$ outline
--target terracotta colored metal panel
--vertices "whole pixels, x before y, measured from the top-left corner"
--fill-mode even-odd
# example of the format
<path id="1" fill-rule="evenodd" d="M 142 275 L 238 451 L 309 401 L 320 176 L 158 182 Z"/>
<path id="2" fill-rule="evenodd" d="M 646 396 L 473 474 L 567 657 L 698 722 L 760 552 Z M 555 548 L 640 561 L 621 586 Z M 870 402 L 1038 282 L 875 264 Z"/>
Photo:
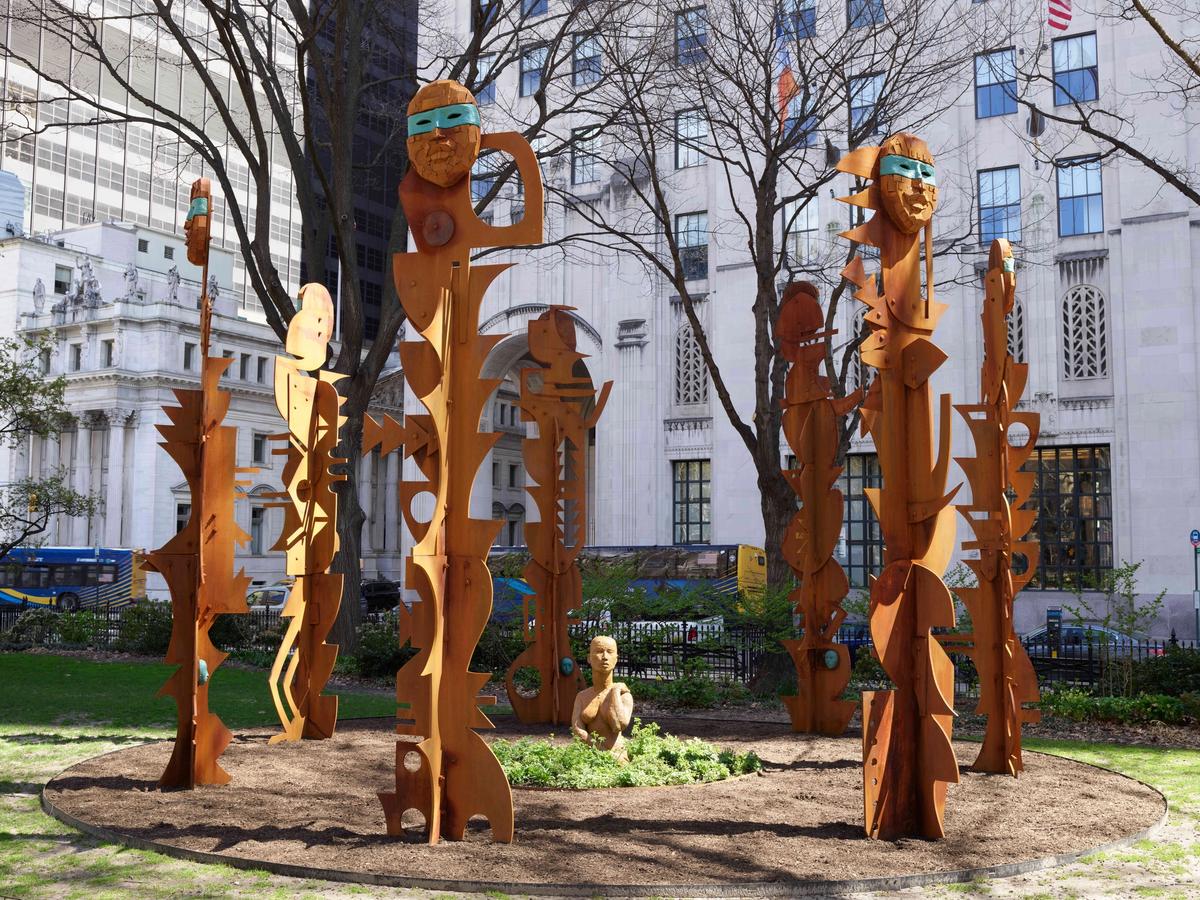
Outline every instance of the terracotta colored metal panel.
<path id="1" fill-rule="evenodd" d="M 505 673 L 509 697 L 517 716 L 525 723 L 568 724 L 582 680 L 571 650 L 568 625 L 577 620 L 570 615 L 582 603 L 582 583 L 576 560 L 584 544 L 586 524 L 588 432 L 599 420 L 613 383 L 605 383 L 598 398 L 590 380 L 573 375 L 573 367 L 586 356 L 576 350 L 574 324 L 565 306 L 554 306 L 527 325 L 530 354 L 541 366 L 520 369 L 522 421 L 536 423 L 538 436 L 523 441 L 523 455 L 528 476 L 537 484 L 526 488 L 539 509 L 540 522 L 526 525 L 526 539 L 531 558 L 523 573 L 534 593 L 524 599 L 524 636 L 528 645 Z M 523 667 L 535 667 L 541 676 L 541 687 L 535 697 L 524 697 L 517 692 L 513 675 Z"/>
<path id="2" fill-rule="evenodd" d="M 797 669 L 797 695 L 783 697 L 795 732 L 836 735 L 844 732 L 857 704 L 840 698 L 850 679 L 849 649 L 833 640 L 846 615 L 840 604 L 849 590 L 844 570 L 833 557 L 842 527 L 844 508 L 842 492 L 834 487 L 843 468 L 837 464 L 840 416 L 861 400 L 861 391 L 839 401 L 833 397 L 828 378 L 820 374 L 825 355 L 824 340 L 836 332 L 824 329 L 824 315 L 818 302 L 816 287 L 807 281 L 787 285 L 775 330 L 782 354 L 791 364 L 785 383 L 783 426 L 785 437 L 795 456 L 797 467 L 784 473 L 802 503 L 785 532 L 783 551 L 800 584 L 789 596 L 803 627 L 803 639 L 783 642 Z"/>
<path id="3" fill-rule="evenodd" d="M 946 307 L 933 299 L 931 221 L 937 200 L 932 157 L 923 141 L 910 134 L 897 134 L 878 147 L 859 148 L 842 159 L 837 168 L 868 181 L 866 188 L 845 202 L 876 211 L 874 216 L 842 236 L 880 249 L 881 277 L 868 276 L 857 256 L 842 274 L 858 288 L 855 297 L 868 306 L 865 318 L 870 333 L 860 346 L 861 359 L 878 372 L 863 403 L 863 427 L 875 440 L 884 486 L 866 492 L 880 523 L 886 546 L 884 570 L 871 585 L 870 624 L 876 650 L 896 689 L 864 696 L 864 798 L 867 835 L 884 839 L 944 836 L 943 817 L 947 784 L 959 779 L 950 739 L 953 716 L 953 667 L 931 630 L 954 625 L 954 603 L 941 578 L 955 543 L 954 491 L 946 492 L 950 432 L 949 397 L 942 396 L 935 429 L 934 405 L 928 379 L 947 357 L 932 342 L 933 332 Z M 924 228 L 924 267 L 919 235 Z"/>
<path id="4" fill-rule="evenodd" d="M 188 482 L 192 508 L 187 524 L 162 547 L 146 556 L 146 567 L 163 575 L 172 597 L 172 633 L 165 662 L 179 667 L 158 693 L 174 697 L 177 705 L 177 734 L 172 756 L 158 784 L 163 787 L 192 789 L 199 784 L 226 784 L 230 779 L 217 760 L 233 736 L 207 705 L 211 678 L 227 655 L 216 649 L 208 635 L 217 614 L 246 613 L 245 595 L 250 579 L 241 571 L 234 575 L 234 548 L 250 540 L 233 519 L 236 489 L 249 483 L 235 480 L 236 473 L 254 473 L 257 469 L 236 467 L 236 428 L 220 424 L 229 406 L 229 394 L 219 390 L 219 379 L 233 360 L 206 356 L 210 340 L 211 302 L 207 292 L 208 228 L 212 207 L 207 178 L 194 182 L 187 225 L 189 261 L 203 266 L 201 309 L 201 389 L 175 391 L 178 407 L 163 407 L 171 424 L 157 426 L 164 439 L 161 445 L 178 464 Z"/>
<path id="5" fill-rule="evenodd" d="M 1022 724 L 1040 720 L 1040 710 L 1025 708 L 1040 698 L 1036 676 L 1026 651 L 1013 629 L 1013 606 L 1016 593 L 1030 580 L 1038 562 L 1036 543 L 1021 541 L 1033 525 L 1035 511 L 1021 509 L 1033 487 L 1033 475 L 1017 471 L 1033 452 L 1039 428 L 1039 414 L 1015 411 L 1027 378 L 1027 365 L 1017 363 L 1008 351 L 1007 317 L 1014 305 L 1016 277 L 1012 251 L 1007 240 L 997 239 L 991 245 L 982 312 L 984 354 L 981 369 L 981 402 L 955 406 L 969 426 L 977 456 L 957 460 L 969 479 L 972 502 L 956 507 L 972 528 L 974 539 L 962 542 L 964 551 L 977 551 L 978 558 L 966 560 L 977 578 L 977 587 L 958 590 L 970 613 L 974 628 L 970 653 L 980 677 L 980 697 L 976 712 L 987 717 L 985 737 L 973 769 L 1017 776 L 1023 767 L 1021 748 Z M 1015 424 L 1024 425 L 1028 437 L 1014 445 L 1008 431 Z M 1025 570 L 1017 576 L 1013 572 L 1014 555 L 1025 557 Z"/>
<path id="6" fill-rule="evenodd" d="M 285 457 L 283 473 L 284 491 L 269 495 L 282 501 L 269 505 L 284 508 L 284 527 L 273 549 L 285 552 L 286 572 L 295 579 L 281 615 L 290 619 L 269 676 L 271 695 L 284 730 L 270 742 L 330 738 L 336 729 L 337 697 L 321 694 L 337 658 L 337 647 L 324 641 L 337 617 L 342 591 L 342 575 L 327 573 L 339 546 L 337 531 L 337 498 L 331 487 L 347 477 L 331 470 L 347 461 L 334 455 L 344 417 L 338 413 L 343 402 L 335 386 L 344 376 L 322 370 L 333 328 L 334 308 L 328 291 L 320 284 L 308 284 L 300 289 L 300 308 L 289 324 L 285 355 L 276 356 L 274 388 L 276 407 L 288 423 L 288 432 L 273 437 L 286 445 L 274 452 Z"/>
<path id="7" fill-rule="evenodd" d="M 454 81 L 437 81 L 420 89 L 410 105 L 409 154 L 412 166 L 400 185 L 400 198 L 417 250 L 394 256 L 393 270 L 398 296 L 420 339 L 399 345 L 405 378 L 429 415 L 406 417 L 404 453 L 414 459 L 425 479 L 400 483 L 401 511 L 415 538 L 408 564 L 408 582 L 420 596 L 411 613 L 401 616 L 401 637 L 419 652 L 397 672 L 398 733 L 420 736 L 420 743 L 398 742 L 394 790 L 380 793 L 389 835 L 400 835 L 404 811 L 415 810 L 425 818 L 428 842 L 462 838 L 471 815 L 485 816 L 497 841 L 513 839 L 512 793 L 500 764 L 474 729 L 492 725 L 478 708 L 478 691 L 489 676 L 469 671 L 469 661 L 490 614 L 492 583 L 485 559 L 501 523 L 470 517 L 470 495 L 477 469 L 499 435 L 478 433 L 479 416 L 499 381 L 479 377 L 483 362 L 501 337 L 478 334 L 479 313 L 485 290 L 507 265 L 472 265 L 472 251 L 485 247 L 528 244 L 542 241 L 543 191 L 536 155 L 518 133 L 481 135 L 471 93 Z M 503 151 L 514 160 L 525 187 L 525 216 L 520 222 L 501 227 L 482 222 L 473 210 L 469 173 L 481 147 Z M 450 114 L 466 108 L 468 124 L 448 125 Z M 422 438 L 409 444 L 409 432 Z"/>

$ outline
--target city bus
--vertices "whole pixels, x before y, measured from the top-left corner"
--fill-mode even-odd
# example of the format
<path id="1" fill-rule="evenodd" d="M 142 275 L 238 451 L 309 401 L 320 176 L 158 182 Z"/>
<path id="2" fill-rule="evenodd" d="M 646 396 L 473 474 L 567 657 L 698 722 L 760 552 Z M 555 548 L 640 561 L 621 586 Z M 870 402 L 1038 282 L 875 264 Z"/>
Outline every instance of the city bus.
<path id="1" fill-rule="evenodd" d="M 116 608 L 131 605 L 133 598 L 145 597 L 146 575 L 141 566 L 141 552 L 133 550 L 85 547 L 14 548 L 0 562 L 0 604 L 28 607 L 47 607 L 67 611 Z"/>

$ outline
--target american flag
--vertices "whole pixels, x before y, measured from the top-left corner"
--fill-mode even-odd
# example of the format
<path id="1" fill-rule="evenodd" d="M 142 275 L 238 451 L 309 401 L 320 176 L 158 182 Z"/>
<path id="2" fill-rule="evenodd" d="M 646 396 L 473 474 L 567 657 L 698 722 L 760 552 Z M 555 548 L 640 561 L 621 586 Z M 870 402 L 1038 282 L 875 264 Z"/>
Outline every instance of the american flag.
<path id="1" fill-rule="evenodd" d="M 1049 26 L 1060 31 L 1065 30 L 1069 27 L 1072 16 L 1071 0 L 1048 0 L 1048 22 Z"/>

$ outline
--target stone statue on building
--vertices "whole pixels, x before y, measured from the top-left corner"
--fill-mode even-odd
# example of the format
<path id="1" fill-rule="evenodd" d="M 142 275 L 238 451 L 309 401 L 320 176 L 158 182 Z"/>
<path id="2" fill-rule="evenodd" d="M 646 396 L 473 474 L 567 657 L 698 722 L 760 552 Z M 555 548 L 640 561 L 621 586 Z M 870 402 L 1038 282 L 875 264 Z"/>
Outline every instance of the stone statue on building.
<path id="1" fill-rule="evenodd" d="M 33 301 L 36 315 L 41 315 L 45 304 L 45 285 L 42 278 L 38 277 L 33 288 Z"/>
<path id="2" fill-rule="evenodd" d="M 167 272 L 167 302 L 174 304 L 178 303 L 178 294 L 181 278 L 177 266 L 172 265 Z"/>
<path id="3" fill-rule="evenodd" d="M 124 299 L 127 301 L 133 301 L 137 296 L 139 276 L 136 266 L 131 262 L 126 267 L 124 273 L 125 288 Z"/>
<path id="4" fill-rule="evenodd" d="M 208 279 L 207 290 L 210 302 L 215 305 L 220 296 L 220 290 L 216 276 L 210 274 Z"/>
<path id="5" fill-rule="evenodd" d="M 617 644 L 613 638 L 600 635 L 593 638 L 589 647 L 588 659 L 592 669 L 592 686 L 577 694 L 572 715 L 572 732 L 578 738 L 610 753 L 620 761 L 628 761 L 623 732 L 632 719 L 633 697 L 625 683 L 612 681 L 618 658 Z"/>
<path id="6" fill-rule="evenodd" d="M 74 305 L 92 309 L 99 307 L 102 301 L 99 287 L 99 283 L 90 260 L 86 257 L 80 265 L 80 274 L 76 282 L 76 291 L 72 301 Z"/>

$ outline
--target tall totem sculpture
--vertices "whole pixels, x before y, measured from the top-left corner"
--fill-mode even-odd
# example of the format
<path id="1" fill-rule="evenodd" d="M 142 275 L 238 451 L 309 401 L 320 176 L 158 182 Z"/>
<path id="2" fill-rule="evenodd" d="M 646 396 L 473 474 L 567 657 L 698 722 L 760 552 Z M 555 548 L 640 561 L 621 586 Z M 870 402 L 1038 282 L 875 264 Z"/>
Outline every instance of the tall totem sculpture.
<path id="1" fill-rule="evenodd" d="M 410 640 L 419 653 L 397 672 L 397 698 L 404 716 L 396 730 L 422 739 L 396 743 L 395 792 L 380 793 L 389 834 L 400 835 L 402 814 L 412 808 L 424 816 L 429 842 L 462 838 L 472 815 L 487 817 L 495 840 L 510 841 L 514 833 L 511 790 L 499 762 L 474 728 L 493 727 L 478 705 L 478 693 L 489 675 L 469 671 L 470 659 L 490 614 L 492 585 L 485 559 L 502 523 L 470 516 L 470 496 L 477 468 L 500 435 L 478 433 L 481 410 L 500 380 L 479 378 L 483 362 L 503 336 L 478 334 L 479 309 L 486 289 L 508 264 L 472 265 L 471 252 L 483 247 L 531 244 L 542 241 L 543 191 L 536 157 L 528 143 L 516 132 L 481 135 L 479 112 L 470 91 L 454 81 L 436 81 L 419 90 L 408 107 L 408 147 L 411 166 L 400 187 L 400 199 L 418 251 L 394 258 L 394 276 L 400 302 L 422 340 L 401 343 L 399 353 L 407 380 L 429 414 L 406 416 L 404 448 L 427 480 L 401 483 L 401 509 L 415 542 L 408 561 L 406 582 L 421 595 L 411 613 L 401 615 L 401 641 Z M 500 150 L 512 157 L 526 188 L 524 219 L 505 227 L 491 226 L 474 213 L 469 174 L 481 148 Z M 405 765 L 405 757 L 416 752 L 413 769 Z M 433 501 L 419 504 L 422 493 Z"/>
<path id="2" fill-rule="evenodd" d="M 950 455 L 950 397 L 942 395 L 935 448 L 934 412 L 929 377 L 947 357 L 931 340 L 936 324 L 947 307 L 934 301 L 931 222 L 937 199 L 932 155 L 922 139 L 903 133 L 888 138 L 882 146 L 859 148 L 842 159 L 837 169 L 871 182 L 865 189 L 843 201 L 875 212 L 872 218 L 841 236 L 880 249 L 881 279 L 867 276 L 857 255 L 841 274 L 859 288 L 854 296 L 869 307 L 864 319 L 870 332 L 860 346 L 861 360 L 878 371 L 862 406 L 863 429 L 873 437 L 882 473 L 882 487 L 865 491 L 881 526 L 886 547 L 884 571 L 872 582 L 869 617 L 874 646 L 896 690 L 863 694 L 865 823 L 868 836 L 889 839 L 911 836 L 941 838 L 947 784 L 958 781 L 958 767 L 951 744 L 954 667 L 930 629 L 954 626 L 954 604 L 942 577 L 955 544 L 955 512 L 945 488 Z M 925 229 L 925 293 L 922 289 L 921 229 Z"/>
<path id="3" fill-rule="evenodd" d="M 568 313 L 571 307 L 555 306 L 528 324 L 529 351 L 541 367 L 520 369 L 522 421 L 535 421 L 539 436 L 523 440 L 525 470 L 537 486 L 527 488 L 538 508 L 540 522 L 526 524 L 526 537 L 531 558 L 523 573 L 534 594 L 524 600 L 525 639 L 528 645 L 506 672 L 507 691 L 514 710 L 523 723 L 570 724 L 576 695 L 581 688 L 581 677 L 572 653 L 568 630 L 572 612 L 582 603 L 582 583 L 576 560 L 584 544 L 586 521 L 588 432 L 598 421 L 613 385 L 606 382 L 597 398 L 590 379 L 573 375 L 574 364 L 586 356 L 576 350 L 575 326 Z M 522 667 L 537 668 L 542 684 L 536 696 L 524 697 L 515 689 L 514 674 Z"/>
<path id="4" fill-rule="evenodd" d="M 1023 768 L 1021 748 L 1022 724 L 1040 721 L 1040 711 L 1023 706 L 1039 700 L 1037 679 L 1029 657 L 1013 629 L 1014 596 L 1032 579 L 1040 553 L 1037 542 L 1022 540 L 1034 524 L 1036 510 L 1021 508 L 1032 492 L 1035 475 L 1019 469 L 1032 454 L 1041 422 L 1038 413 L 1015 411 L 1028 377 L 1028 364 L 1017 363 L 1008 351 L 1007 317 L 1015 302 L 1015 268 L 1009 242 L 998 238 L 991 243 L 982 317 L 984 356 L 981 368 L 981 403 L 955 406 L 970 428 L 977 456 L 957 459 L 971 487 L 971 502 L 957 507 L 973 529 L 975 540 L 963 542 L 963 550 L 977 550 L 980 558 L 965 560 L 977 577 L 977 587 L 957 589 L 971 615 L 973 629 L 971 654 L 980 678 L 980 698 L 976 712 L 988 716 L 985 737 L 973 769 L 1016 776 Z M 1009 427 L 1015 424 L 1025 425 L 1029 437 L 1016 447 L 1009 442 Z M 1022 554 L 1029 563 L 1022 574 L 1013 573 L 1013 554 Z"/>
<path id="5" fill-rule="evenodd" d="M 208 633 L 217 615 L 248 612 L 244 595 L 251 579 L 241 571 L 234 575 L 234 546 L 250 540 L 234 520 L 235 488 L 249 483 L 235 480 L 235 473 L 253 473 L 257 469 L 236 468 L 236 428 L 222 425 L 231 395 L 218 389 L 219 378 L 232 362 L 230 358 L 210 358 L 211 302 L 206 290 L 212 197 L 208 178 L 193 183 L 186 233 L 189 262 L 203 267 L 200 328 L 202 374 L 200 390 L 175 390 L 179 407 L 163 407 L 172 424 L 157 426 L 165 441 L 161 444 L 182 469 L 190 488 L 191 510 L 187 524 L 162 547 L 146 556 L 146 567 L 163 575 L 172 597 L 172 632 L 165 662 L 179 667 L 158 693 L 174 697 L 177 705 L 177 733 L 172 756 L 159 782 L 162 787 L 191 789 L 198 785 L 228 783 L 230 776 L 217 762 L 233 735 L 207 705 L 211 678 L 227 655 L 214 647 Z"/>
<path id="6" fill-rule="evenodd" d="M 818 371 L 825 360 L 825 339 L 837 332 L 824 329 L 824 318 L 813 283 L 799 282 L 786 286 L 775 330 L 782 355 L 791 364 L 785 385 L 783 431 L 796 460 L 796 468 L 784 472 L 801 503 L 787 530 L 782 551 L 801 583 L 789 596 L 803 628 L 803 639 L 783 641 L 797 669 L 797 695 L 783 697 L 795 732 L 837 735 L 844 731 L 858 703 L 840 698 L 849 681 L 851 668 L 848 647 L 833 640 L 846 615 L 840 604 L 850 589 L 845 572 L 833 556 L 841 531 L 844 511 L 843 494 L 834 486 L 843 468 L 837 464 L 841 417 L 861 401 L 861 390 L 838 400 L 831 395 L 829 379 Z"/>
<path id="7" fill-rule="evenodd" d="M 295 580 L 281 615 L 290 621 L 269 676 L 272 698 L 283 725 L 283 732 L 271 738 L 271 742 L 332 738 L 337 722 L 337 696 L 321 695 L 337 657 L 337 646 L 324 643 L 340 607 L 343 576 L 327 572 L 339 547 L 337 532 L 337 497 L 331 488 L 334 483 L 346 480 L 346 474 L 333 474 L 330 467 L 347 462 L 334 454 L 343 417 L 338 414 L 343 401 L 335 386 L 344 376 L 323 370 L 333 329 L 334 307 L 327 289 L 315 283 L 300 288 L 300 308 L 289 324 L 286 345 L 287 355 L 276 356 L 274 386 L 276 407 L 288 423 L 288 433 L 274 437 L 287 442 L 284 448 L 274 451 L 286 457 L 283 473 L 285 491 L 271 495 L 285 501 L 270 505 L 284 508 L 284 525 L 279 539 L 272 549 L 286 552 L 286 572 Z"/>

